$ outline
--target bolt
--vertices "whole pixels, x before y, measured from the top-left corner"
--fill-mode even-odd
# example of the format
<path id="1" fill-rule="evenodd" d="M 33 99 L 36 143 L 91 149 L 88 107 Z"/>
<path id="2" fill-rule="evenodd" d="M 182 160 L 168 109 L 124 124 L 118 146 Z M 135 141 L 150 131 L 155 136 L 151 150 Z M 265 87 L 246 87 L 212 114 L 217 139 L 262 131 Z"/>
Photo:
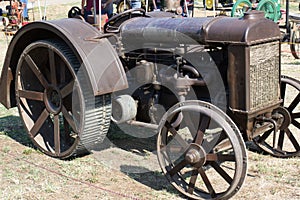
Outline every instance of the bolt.
<path id="1" fill-rule="evenodd" d="M 198 151 L 194 149 L 190 149 L 185 156 L 185 160 L 186 160 L 190 163 L 196 163 L 200 161 L 200 155 Z"/>

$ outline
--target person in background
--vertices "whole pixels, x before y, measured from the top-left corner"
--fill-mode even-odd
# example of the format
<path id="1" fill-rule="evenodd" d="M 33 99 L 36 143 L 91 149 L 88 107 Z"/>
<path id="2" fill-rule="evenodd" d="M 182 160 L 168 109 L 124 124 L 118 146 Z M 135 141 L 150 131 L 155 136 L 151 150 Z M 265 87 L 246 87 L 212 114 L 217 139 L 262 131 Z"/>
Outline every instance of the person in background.
<path id="1" fill-rule="evenodd" d="M 183 8 L 184 13 L 183 11 L 183 13 L 184 15 L 189 17 L 193 17 L 193 16 L 194 0 L 181 0 L 181 5 Z M 186 6 L 188 10 L 188 12 L 186 12 L 186 11 Z M 188 5 L 185 5 L 185 1 L 186 3 Z"/>
<path id="2" fill-rule="evenodd" d="M 152 0 L 153 6 L 153 11 L 157 11 L 161 10 L 161 0 Z"/>
<path id="3" fill-rule="evenodd" d="M 132 9 L 135 8 L 141 8 L 141 0 L 131 0 L 130 3 L 130 5 Z"/>
<path id="4" fill-rule="evenodd" d="M 101 15 L 107 14 L 108 18 L 111 18 L 113 15 L 113 0 L 102 0 L 101 3 Z M 81 14 L 83 14 L 85 20 L 87 20 L 87 16 L 93 14 L 92 12 L 93 4 L 93 0 L 82 0 L 81 5 Z M 99 0 L 96 0 L 96 9 L 95 9 L 97 14 L 99 14 L 98 9 L 99 11 Z"/>
<path id="5" fill-rule="evenodd" d="M 29 19 L 28 14 L 27 3 L 28 5 L 28 0 L 20 0 L 20 1 L 22 4 L 22 14 L 23 20 L 28 21 Z"/>

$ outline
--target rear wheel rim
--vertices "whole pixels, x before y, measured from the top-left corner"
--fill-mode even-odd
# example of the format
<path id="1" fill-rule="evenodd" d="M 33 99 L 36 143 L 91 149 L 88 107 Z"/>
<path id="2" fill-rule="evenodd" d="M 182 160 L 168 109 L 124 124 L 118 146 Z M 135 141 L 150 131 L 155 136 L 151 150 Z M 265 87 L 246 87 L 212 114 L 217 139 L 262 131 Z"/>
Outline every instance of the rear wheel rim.
<path id="1" fill-rule="evenodd" d="M 110 124 L 111 110 L 111 94 L 106 94 L 95 97 L 84 67 L 80 69 L 80 64 L 75 54 L 62 41 L 52 40 L 42 40 L 33 43 L 26 47 L 19 60 L 16 72 L 16 80 L 15 84 L 18 109 L 26 130 L 33 143 L 43 152 L 48 155 L 62 159 L 86 153 L 90 150 L 92 150 L 104 140 Z"/>

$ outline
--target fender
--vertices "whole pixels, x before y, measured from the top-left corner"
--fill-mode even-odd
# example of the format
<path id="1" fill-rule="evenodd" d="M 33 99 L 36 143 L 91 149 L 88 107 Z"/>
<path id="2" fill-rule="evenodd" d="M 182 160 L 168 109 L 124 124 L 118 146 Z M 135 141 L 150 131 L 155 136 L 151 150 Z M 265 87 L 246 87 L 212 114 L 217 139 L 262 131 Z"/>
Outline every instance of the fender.
<path id="1" fill-rule="evenodd" d="M 14 82 L 16 69 L 20 55 L 29 44 L 38 40 L 55 39 L 65 43 L 74 53 L 84 68 L 86 72 L 95 96 L 105 94 L 124 89 L 128 87 L 126 76 L 121 62 L 115 50 L 106 38 L 96 40 L 93 38 L 100 38 L 103 34 L 89 24 L 79 19 L 60 19 L 62 20 L 33 22 L 22 27 L 14 36 L 9 45 L 5 58 L 0 81 L 0 102 L 7 108 L 16 107 L 15 92 L 15 84 Z"/>

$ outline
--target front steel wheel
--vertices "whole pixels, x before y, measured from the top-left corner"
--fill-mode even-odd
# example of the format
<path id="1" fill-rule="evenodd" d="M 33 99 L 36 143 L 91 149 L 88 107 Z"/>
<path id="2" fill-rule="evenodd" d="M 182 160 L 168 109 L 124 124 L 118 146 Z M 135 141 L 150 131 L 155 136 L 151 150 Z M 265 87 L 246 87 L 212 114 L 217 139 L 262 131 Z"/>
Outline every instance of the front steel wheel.
<path id="1" fill-rule="evenodd" d="M 187 101 L 178 103 L 168 110 L 161 120 L 159 128 L 157 144 L 157 151 L 159 163 L 165 175 L 172 185 L 180 192 L 189 198 L 194 199 L 227 199 L 233 196 L 241 187 L 245 179 L 247 168 L 247 155 L 244 142 L 238 129 L 232 121 L 226 114 L 216 107 L 208 103 L 199 101 Z"/>
<path id="2" fill-rule="evenodd" d="M 300 156 L 300 102 L 300 83 L 298 80 L 285 76 L 281 76 L 281 97 L 283 101 L 282 108 L 277 109 L 273 112 L 281 117 L 283 122 L 279 130 L 275 133 L 273 129 L 270 130 L 255 138 L 254 137 L 254 142 L 265 152 L 273 156 L 283 158 L 287 158 L 296 156 Z"/>
<path id="3" fill-rule="evenodd" d="M 105 95 L 94 97 L 89 90 L 89 85 L 87 79 L 77 77 L 80 68 L 80 64 L 72 51 L 60 41 L 50 40 L 42 40 L 33 43 L 26 47 L 20 57 L 16 72 L 16 80 L 15 84 L 17 105 L 26 130 L 33 143 L 43 152 L 48 155 L 62 159 L 85 153 L 92 148 L 98 143 L 102 142 L 107 132 L 109 126 L 111 113 L 111 99 L 110 95 Z"/>

